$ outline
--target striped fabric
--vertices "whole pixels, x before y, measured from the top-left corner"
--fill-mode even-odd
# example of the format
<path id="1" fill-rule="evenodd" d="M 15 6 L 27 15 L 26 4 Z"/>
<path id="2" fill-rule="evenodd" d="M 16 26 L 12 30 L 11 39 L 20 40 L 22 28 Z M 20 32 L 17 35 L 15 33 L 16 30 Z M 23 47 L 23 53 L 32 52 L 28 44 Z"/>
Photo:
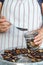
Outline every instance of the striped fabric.
<path id="1" fill-rule="evenodd" d="M 5 0 L 2 10 L 2 15 L 4 15 L 8 21 L 12 23 L 12 25 L 9 31 L 5 33 L 1 33 L 0 36 L 0 49 L 3 49 L 11 47 L 23 47 L 21 48 L 26 47 L 26 42 L 24 36 L 23 36 L 25 32 L 21 31 L 20 32 L 17 28 L 16 30 L 16 26 L 24 28 L 26 28 L 30 31 L 35 30 L 40 28 L 42 24 L 42 18 L 41 14 L 40 7 L 38 4 L 37 0 Z"/>

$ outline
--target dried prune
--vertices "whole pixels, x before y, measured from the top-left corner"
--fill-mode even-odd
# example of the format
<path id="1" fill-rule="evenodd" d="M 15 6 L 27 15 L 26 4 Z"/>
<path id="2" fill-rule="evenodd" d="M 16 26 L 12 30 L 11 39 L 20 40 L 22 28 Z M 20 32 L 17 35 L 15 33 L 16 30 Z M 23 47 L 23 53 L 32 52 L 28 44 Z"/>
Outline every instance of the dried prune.
<path id="1" fill-rule="evenodd" d="M 36 59 L 34 58 L 31 59 L 32 62 L 36 62 Z"/>
<path id="2" fill-rule="evenodd" d="M 24 48 L 25 49 L 21 49 L 21 53 L 24 54 L 28 53 L 28 50 Z"/>
<path id="3" fill-rule="evenodd" d="M 10 50 L 5 50 L 3 54 L 1 54 L 4 60 L 10 61 L 11 62 L 15 62 L 21 58 L 18 58 L 18 55 L 22 54 L 25 58 L 26 57 L 30 58 L 32 62 L 38 62 L 43 60 L 43 49 L 39 49 L 35 50 L 31 49 L 27 48 L 29 49 L 23 48 L 24 49 L 20 48 L 22 49 L 16 49 L 18 48 Z"/>
<path id="4" fill-rule="evenodd" d="M 18 56 L 18 54 L 22 54 L 21 53 L 20 49 L 15 49 L 15 52 Z"/>

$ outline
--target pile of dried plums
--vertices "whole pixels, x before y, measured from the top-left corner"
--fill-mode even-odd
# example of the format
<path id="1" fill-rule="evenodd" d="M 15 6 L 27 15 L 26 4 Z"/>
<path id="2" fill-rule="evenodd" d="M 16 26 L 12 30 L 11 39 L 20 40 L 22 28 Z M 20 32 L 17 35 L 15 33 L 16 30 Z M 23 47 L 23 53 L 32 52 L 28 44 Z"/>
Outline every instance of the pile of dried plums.
<path id="1" fill-rule="evenodd" d="M 13 62 L 17 62 L 15 61 L 19 60 L 18 55 L 23 54 L 29 53 L 28 52 L 28 50 L 24 48 L 25 49 L 16 49 L 18 48 L 10 50 L 5 50 L 4 53 L 5 54 L 1 54 L 4 60 L 10 61 Z"/>
<path id="2" fill-rule="evenodd" d="M 43 49 L 33 50 L 35 51 L 31 50 L 28 49 L 28 56 L 31 60 L 32 62 L 36 62 L 43 61 Z"/>
<path id="3" fill-rule="evenodd" d="M 32 62 L 36 62 L 43 61 L 43 49 L 39 50 L 41 49 L 37 50 L 25 49 L 26 48 L 22 49 L 16 49 L 18 48 L 10 50 L 5 50 L 3 54 L 1 54 L 4 60 L 10 61 L 11 62 L 15 62 L 19 59 L 17 55 L 18 55 L 22 54 L 26 57 L 30 58 Z M 27 56 L 25 56 L 25 55 L 26 55 Z"/>

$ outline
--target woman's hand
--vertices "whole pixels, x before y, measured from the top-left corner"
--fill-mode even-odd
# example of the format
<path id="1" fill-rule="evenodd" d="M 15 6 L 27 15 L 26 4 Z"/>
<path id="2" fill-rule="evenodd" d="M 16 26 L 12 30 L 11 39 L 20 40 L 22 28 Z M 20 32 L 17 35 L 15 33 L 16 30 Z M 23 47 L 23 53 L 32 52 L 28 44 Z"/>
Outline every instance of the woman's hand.
<path id="1" fill-rule="evenodd" d="M 38 35 L 36 36 L 34 41 L 36 45 L 40 45 L 42 43 L 43 39 L 43 28 L 42 28 L 38 30 Z"/>
<path id="2" fill-rule="evenodd" d="M 8 22 L 7 22 L 6 18 L 2 16 L 0 20 L 0 32 L 6 32 L 10 27 L 12 25 Z"/>

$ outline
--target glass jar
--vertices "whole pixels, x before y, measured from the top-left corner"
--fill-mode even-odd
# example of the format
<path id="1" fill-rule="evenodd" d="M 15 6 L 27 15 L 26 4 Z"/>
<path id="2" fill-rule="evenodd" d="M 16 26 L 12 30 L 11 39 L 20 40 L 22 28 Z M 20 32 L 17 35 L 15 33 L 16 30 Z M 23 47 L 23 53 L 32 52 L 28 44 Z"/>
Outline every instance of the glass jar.
<path id="1" fill-rule="evenodd" d="M 26 38 L 27 49 L 31 49 L 34 50 L 39 48 L 39 45 L 35 45 L 34 40 L 35 36 L 39 35 L 37 34 L 39 33 L 35 31 L 33 32 L 28 32 L 24 34 L 25 40 Z"/>

